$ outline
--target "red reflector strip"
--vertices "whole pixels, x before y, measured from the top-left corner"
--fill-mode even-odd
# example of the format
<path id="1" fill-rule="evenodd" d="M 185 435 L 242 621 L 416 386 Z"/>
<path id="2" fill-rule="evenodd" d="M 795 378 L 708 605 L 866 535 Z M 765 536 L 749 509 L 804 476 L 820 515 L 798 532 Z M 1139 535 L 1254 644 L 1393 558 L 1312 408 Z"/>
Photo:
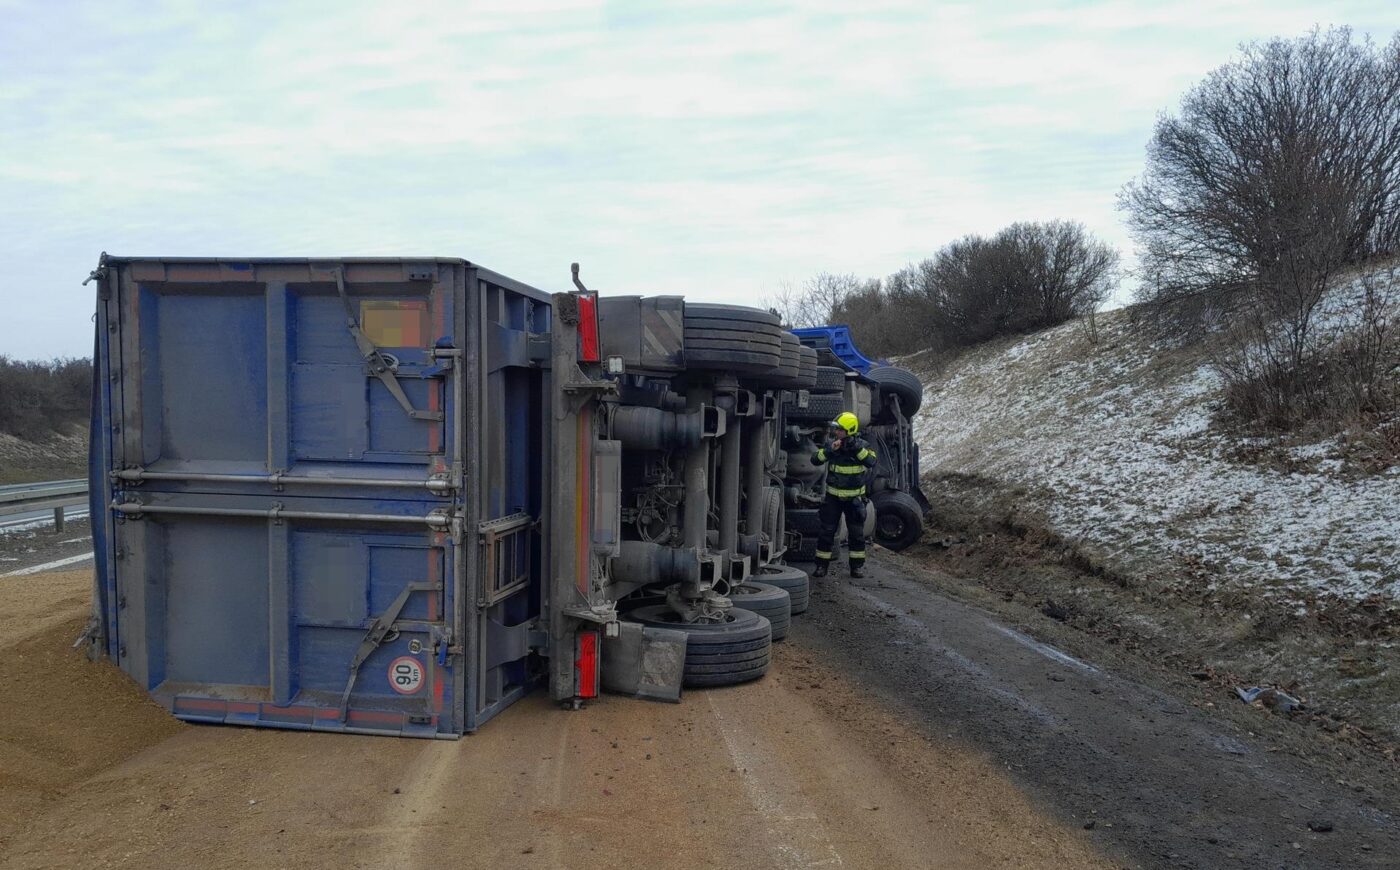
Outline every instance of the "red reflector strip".
<path id="1" fill-rule="evenodd" d="M 579 293 L 579 359 L 584 362 L 600 362 L 599 331 L 597 308 L 597 295 L 592 293 Z"/>
<path id="2" fill-rule="evenodd" d="M 575 662 L 576 670 L 576 696 L 585 699 L 598 697 L 599 659 L 598 654 L 599 634 L 595 631 L 582 631 L 577 633 L 577 646 L 578 656 Z"/>

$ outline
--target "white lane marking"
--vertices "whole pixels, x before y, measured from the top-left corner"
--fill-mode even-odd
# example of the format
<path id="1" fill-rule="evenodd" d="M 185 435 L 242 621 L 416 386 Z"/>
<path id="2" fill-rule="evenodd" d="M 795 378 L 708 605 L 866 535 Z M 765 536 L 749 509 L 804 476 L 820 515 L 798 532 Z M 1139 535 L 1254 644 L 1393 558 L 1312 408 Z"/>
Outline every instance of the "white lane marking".
<path id="1" fill-rule="evenodd" d="M 775 866 L 802 868 L 829 866 L 844 866 L 844 862 L 832 843 L 816 815 L 809 807 L 798 807 L 799 812 L 784 804 L 783 798 L 766 785 L 754 772 L 763 766 L 776 766 L 775 762 L 754 752 L 739 739 L 740 730 L 729 725 L 715 703 L 715 694 L 706 692 L 705 697 L 719 725 L 720 733 L 752 805 L 769 827 L 768 832 L 777 838 L 769 844 L 774 854 Z M 802 838 L 817 839 L 818 850 L 825 856 L 809 854 L 797 841 Z M 791 823 L 800 821 L 806 824 L 796 825 Z"/>
<path id="2" fill-rule="evenodd" d="M 1075 658 L 1047 644 L 1038 641 L 1014 629 L 994 623 L 988 623 L 997 631 L 1045 657 L 1057 662 L 1074 667 L 1089 673 L 1095 674 L 1099 673 L 1098 669 L 1091 665 Z"/>
<path id="3" fill-rule="evenodd" d="M 75 556 L 68 557 L 50 562 L 0 574 L 0 577 L 8 577 L 29 575 L 55 569 L 85 561 L 93 558 L 93 554 L 89 552 Z"/>

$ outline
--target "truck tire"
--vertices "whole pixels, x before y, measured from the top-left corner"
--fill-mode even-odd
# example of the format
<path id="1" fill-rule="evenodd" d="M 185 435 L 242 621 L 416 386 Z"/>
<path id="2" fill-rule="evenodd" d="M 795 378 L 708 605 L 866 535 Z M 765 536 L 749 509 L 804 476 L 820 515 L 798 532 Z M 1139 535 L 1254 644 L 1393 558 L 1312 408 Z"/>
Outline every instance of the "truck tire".
<path id="1" fill-rule="evenodd" d="M 800 372 L 801 364 L 800 343 L 795 335 L 785 332 L 781 335 L 782 347 L 782 360 L 781 367 L 783 385 L 798 388 L 800 384 Z"/>
<path id="2" fill-rule="evenodd" d="M 923 390 L 922 383 L 915 374 L 903 368 L 887 366 L 872 368 L 866 376 L 878 383 L 881 394 L 893 394 L 899 398 L 901 411 L 906 418 L 912 417 L 918 410 L 921 405 Z"/>
<path id="3" fill-rule="evenodd" d="M 688 354 L 696 351 L 737 352 L 762 356 L 769 360 L 775 369 L 781 366 L 782 354 L 779 346 L 766 344 L 761 337 L 747 339 L 695 338 L 687 336 L 684 348 Z"/>
<path id="4" fill-rule="evenodd" d="M 730 371 L 756 376 L 771 376 L 782 363 L 781 325 L 777 316 L 763 310 L 741 306 L 697 303 L 686 303 L 684 323 L 684 348 L 685 364 L 696 369 Z"/>
<path id="5" fill-rule="evenodd" d="M 797 389 L 811 389 L 815 387 L 818 363 L 816 350 L 803 345 L 799 347 L 800 361 Z"/>
<path id="6" fill-rule="evenodd" d="M 768 619 L 772 630 L 772 642 L 777 643 L 786 637 L 791 619 L 791 606 L 789 593 L 783 589 L 767 583 L 750 580 L 731 589 L 728 597 L 734 602 L 735 606 L 758 614 Z"/>
<path id="7" fill-rule="evenodd" d="M 773 629 L 767 619 L 753 612 L 737 608 L 730 610 L 725 621 L 720 623 L 681 623 L 676 613 L 665 604 L 642 607 L 632 611 L 622 618 L 642 624 L 681 631 L 688 635 L 683 682 L 686 687 L 722 686 L 746 682 L 762 676 L 769 667 Z"/>
<path id="8" fill-rule="evenodd" d="M 685 342 L 687 346 L 697 342 L 715 342 L 738 345 L 747 348 L 782 354 L 781 340 L 778 336 L 755 332 L 720 329 L 701 329 L 687 327 L 684 332 Z"/>
<path id="9" fill-rule="evenodd" d="M 698 316 L 691 316 L 684 319 L 683 324 L 685 329 L 691 330 L 700 329 L 750 333 L 778 338 L 785 333 L 782 329 L 767 322 L 729 319 Z"/>
<path id="10" fill-rule="evenodd" d="M 770 374 L 778 365 L 779 353 L 762 353 L 706 348 L 692 349 L 688 347 L 684 353 L 686 366 L 699 370 L 730 371 L 748 375 L 762 376 Z"/>
<path id="11" fill-rule="evenodd" d="M 908 493 L 898 490 L 884 490 L 874 495 L 871 503 L 875 513 L 875 541 L 885 548 L 896 552 L 906 549 L 919 539 L 923 530 L 923 513 L 917 501 Z"/>
<path id="12" fill-rule="evenodd" d="M 761 386 L 783 389 L 801 389 L 801 380 L 799 375 L 801 361 L 800 344 L 795 336 L 785 332 L 780 335 L 780 349 L 781 357 L 778 367 L 768 376 L 756 379 Z"/>
<path id="13" fill-rule="evenodd" d="M 825 395 L 813 393 L 809 397 L 807 408 L 801 408 L 794 404 L 789 406 L 787 412 L 788 419 L 798 422 L 816 422 L 824 424 L 834 420 L 844 409 L 844 398 L 841 394 Z"/>
<path id="14" fill-rule="evenodd" d="M 840 394 L 844 389 L 846 378 L 846 371 L 840 367 L 830 366 L 818 366 L 816 370 L 815 383 L 811 392 L 823 394 Z"/>
<path id="15" fill-rule="evenodd" d="M 760 567 L 754 577 L 758 582 L 772 585 L 787 591 L 790 599 L 790 614 L 795 616 L 807 610 L 810 602 L 810 581 L 806 572 L 793 566 L 772 564 Z"/>
<path id="16" fill-rule="evenodd" d="M 684 307 L 686 322 L 699 318 L 717 319 L 778 328 L 781 331 L 781 321 L 778 316 L 767 310 L 752 307 L 711 303 L 697 303 L 687 302 Z"/>

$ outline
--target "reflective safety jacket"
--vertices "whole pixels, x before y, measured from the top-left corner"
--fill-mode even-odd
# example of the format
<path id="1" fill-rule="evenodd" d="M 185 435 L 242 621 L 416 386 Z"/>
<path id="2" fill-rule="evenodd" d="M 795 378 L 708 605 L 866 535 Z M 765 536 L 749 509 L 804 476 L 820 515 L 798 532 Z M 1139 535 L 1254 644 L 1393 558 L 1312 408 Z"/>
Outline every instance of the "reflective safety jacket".
<path id="1" fill-rule="evenodd" d="M 876 464 L 876 454 L 863 439 L 856 437 L 844 438 L 840 449 L 834 450 L 824 446 L 813 453 L 812 461 L 814 465 L 829 464 L 826 495 L 842 499 L 850 499 L 863 496 L 866 492 L 865 478 L 867 470 Z"/>

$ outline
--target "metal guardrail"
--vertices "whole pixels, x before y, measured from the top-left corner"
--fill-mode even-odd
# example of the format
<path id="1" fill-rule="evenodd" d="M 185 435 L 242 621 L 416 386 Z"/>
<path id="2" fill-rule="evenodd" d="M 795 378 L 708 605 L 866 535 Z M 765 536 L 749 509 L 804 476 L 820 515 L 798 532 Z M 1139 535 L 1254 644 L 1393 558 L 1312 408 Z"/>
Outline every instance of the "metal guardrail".
<path id="1" fill-rule="evenodd" d="M 84 478 L 0 486 L 0 517 L 53 509 L 55 531 L 63 531 L 65 508 L 88 504 L 88 483 Z"/>

